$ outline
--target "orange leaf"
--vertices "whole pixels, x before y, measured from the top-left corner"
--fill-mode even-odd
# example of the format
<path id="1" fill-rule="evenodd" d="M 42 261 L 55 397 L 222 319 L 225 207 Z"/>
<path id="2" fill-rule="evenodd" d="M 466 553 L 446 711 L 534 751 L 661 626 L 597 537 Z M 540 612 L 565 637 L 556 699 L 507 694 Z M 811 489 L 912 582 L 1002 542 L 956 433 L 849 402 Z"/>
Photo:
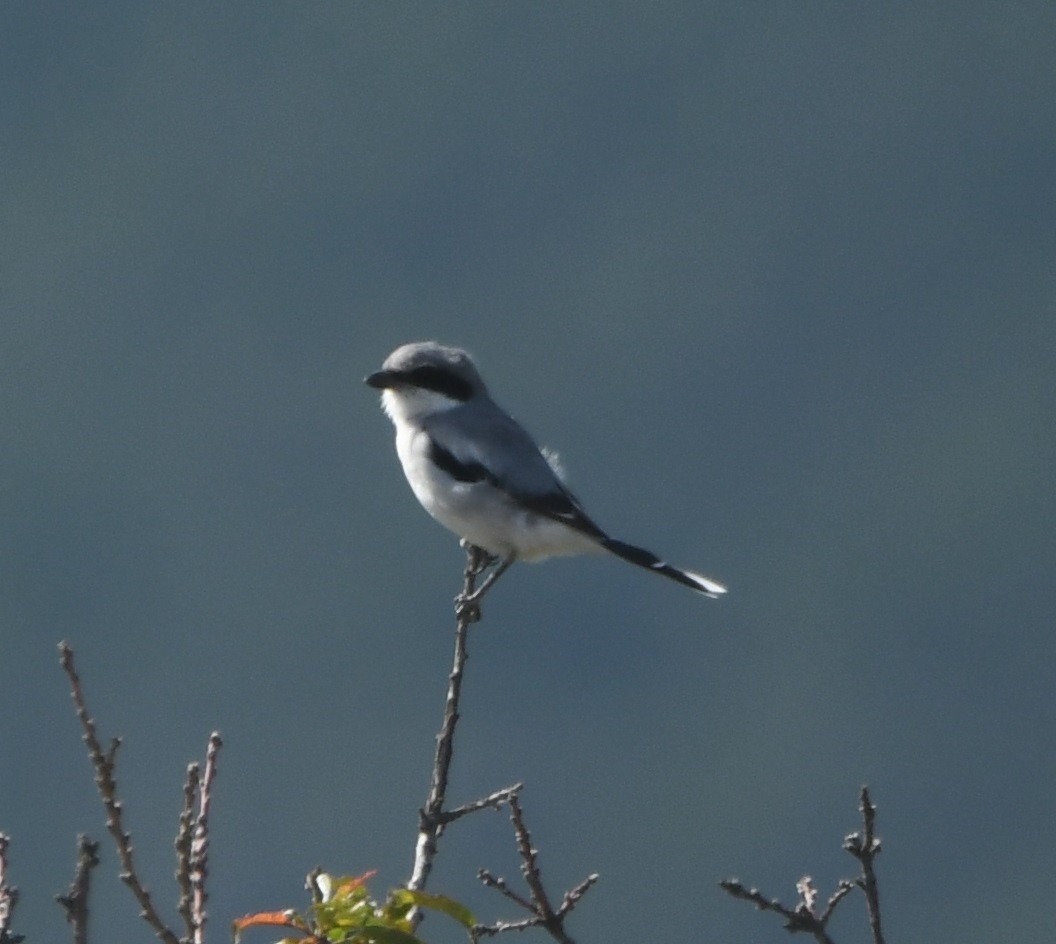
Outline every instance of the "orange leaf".
<path id="1" fill-rule="evenodd" d="M 275 926 L 296 929 L 307 933 L 308 929 L 304 921 L 292 911 L 286 910 L 284 911 L 263 912 L 245 916 L 233 922 L 235 930 L 239 931 L 252 926 Z"/>
<path id="2" fill-rule="evenodd" d="M 335 893 L 348 893 L 362 886 L 377 874 L 377 870 L 370 870 L 357 877 L 350 877 L 335 889 Z"/>

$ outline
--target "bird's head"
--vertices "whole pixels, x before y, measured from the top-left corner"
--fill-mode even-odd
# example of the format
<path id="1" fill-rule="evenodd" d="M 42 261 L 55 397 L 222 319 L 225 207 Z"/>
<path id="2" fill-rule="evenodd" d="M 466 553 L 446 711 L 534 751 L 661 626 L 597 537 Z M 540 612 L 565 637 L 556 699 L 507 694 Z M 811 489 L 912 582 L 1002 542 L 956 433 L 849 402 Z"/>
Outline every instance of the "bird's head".
<path id="1" fill-rule="evenodd" d="M 382 391 L 382 404 L 385 411 L 394 421 L 399 419 L 410 421 L 440 411 L 457 407 L 478 396 L 486 395 L 486 387 L 468 353 L 461 349 L 429 341 L 406 344 L 393 351 L 385 360 L 381 369 L 365 378 L 365 384 Z"/>

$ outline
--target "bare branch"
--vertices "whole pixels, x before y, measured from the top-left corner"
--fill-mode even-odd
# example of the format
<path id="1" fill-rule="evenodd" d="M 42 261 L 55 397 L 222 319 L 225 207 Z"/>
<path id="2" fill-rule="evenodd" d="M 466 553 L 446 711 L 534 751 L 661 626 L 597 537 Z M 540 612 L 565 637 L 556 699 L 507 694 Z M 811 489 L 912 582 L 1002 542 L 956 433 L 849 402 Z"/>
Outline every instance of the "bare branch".
<path id="1" fill-rule="evenodd" d="M 518 792 L 513 792 L 507 799 L 521 863 L 521 870 L 529 890 L 529 896 L 525 897 L 512 890 L 505 880 L 485 870 L 479 871 L 478 876 L 485 886 L 495 889 L 530 914 L 530 917 L 516 921 L 498 921 L 491 925 L 476 925 L 471 933 L 474 942 L 485 936 L 493 936 L 506 931 L 518 931 L 536 927 L 544 929 L 558 944 L 575 944 L 564 928 L 565 920 L 589 889 L 596 883 L 599 876 L 592 874 L 564 895 L 560 906 L 555 910 L 544 887 L 538 863 L 538 853 L 532 844 L 530 834 L 525 824 Z"/>
<path id="2" fill-rule="evenodd" d="M 787 919 L 791 919 L 794 915 L 794 911 L 782 905 L 778 899 L 768 899 L 756 888 L 747 888 L 736 879 L 729 879 L 719 882 L 720 886 L 733 897 L 751 902 L 761 911 L 770 911 L 780 914 Z"/>
<path id="3" fill-rule="evenodd" d="M 572 911 L 590 888 L 597 883 L 599 876 L 597 873 L 592 873 L 585 879 L 563 896 L 562 904 L 559 909 L 559 914 L 563 915 Z"/>
<path id="4" fill-rule="evenodd" d="M 11 923 L 19 896 L 17 888 L 8 884 L 7 879 L 7 852 L 10 840 L 6 834 L 0 833 L 0 944 L 16 944 L 23 940 L 23 936 L 11 933 Z"/>
<path id="5" fill-rule="evenodd" d="M 767 898 L 756 888 L 747 888 L 735 879 L 720 882 L 720 886 L 732 896 L 753 903 L 759 910 L 774 912 L 785 918 L 785 928 L 792 933 L 799 932 L 810 933 L 819 944 L 835 944 L 825 930 L 828 914 L 823 919 L 814 913 L 817 893 L 809 876 L 801 879 L 797 884 L 800 900 L 795 908 L 788 908 L 775 898 Z"/>
<path id="6" fill-rule="evenodd" d="M 862 864 L 863 874 L 854 880 L 841 879 L 821 914 L 817 912 L 818 893 L 809 876 L 800 879 L 796 886 L 800 899 L 795 908 L 786 907 L 777 899 L 766 898 L 757 888 L 747 888 L 735 879 L 720 882 L 720 886 L 733 897 L 751 902 L 760 910 L 777 913 L 786 919 L 785 928 L 791 932 L 806 932 L 812 934 L 819 944 L 833 944 L 826 928 L 837 906 L 854 888 L 861 888 L 865 894 L 874 944 L 884 944 L 880 928 L 879 900 L 873 862 L 880 849 L 880 841 L 875 837 L 874 830 L 876 808 L 870 800 L 868 788 L 863 786 L 861 792 L 860 810 L 863 816 L 864 834 L 852 833 L 845 838 L 843 848 L 857 858 Z"/>
<path id="7" fill-rule="evenodd" d="M 99 864 L 98 851 L 99 844 L 82 834 L 78 838 L 78 852 L 74 878 L 66 895 L 56 895 L 56 900 L 64 909 L 67 921 L 72 927 L 72 937 L 74 944 L 87 944 L 88 905 L 91 870 Z"/>
<path id="8" fill-rule="evenodd" d="M 868 913 L 874 944 L 884 944 L 881 922 L 878 887 L 874 867 L 874 860 L 881 850 L 881 842 L 874 834 L 876 808 L 871 800 L 868 787 L 864 785 L 861 789 L 859 809 L 863 818 L 863 834 L 853 833 L 846 837 L 843 848 L 858 859 L 862 867 L 862 875 L 856 882 L 865 894 Z"/>
<path id="9" fill-rule="evenodd" d="M 216 763 L 222 740 L 216 731 L 210 735 L 207 747 L 205 768 L 200 781 L 198 795 L 199 804 L 190 848 L 189 865 L 189 877 L 193 895 L 191 912 L 193 929 L 192 944 L 204 944 L 204 930 L 207 919 L 206 908 L 207 894 L 205 885 L 208 874 L 208 862 L 209 840 L 208 820 L 211 803 L 211 793 L 217 770 Z"/>
<path id="10" fill-rule="evenodd" d="M 509 803 L 518 850 L 522 860 L 521 870 L 529 888 L 536 913 L 547 921 L 552 921 L 556 916 L 543 885 L 537 857 L 537 850 L 532 846 L 531 838 L 523 818 L 523 813 L 518 796 L 512 796 Z"/>
<path id="11" fill-rule="evenodd" d="M 478 873 L 478 878 L 485 886 L 496 890 L 525 910 L 534 914 L 535 909 L 532 902 L 511 889 L 505 879 L 496 876 L 487 870 L 481 869 Z"/>
<path id="12" fill-rule="evenodd" d="M 839 881 L 835 890 L 827 903 L 826 907 L 821 916 L 821 922 L 826 925 L 836 907 L 843 898 L 857 887 L 856 883 L 852 881 L 844 879 Z"/>
<path id="13" fill-rule="evenodd" d="M 540 920 L 534 917 L 513 921 L 497 921 L 490 925 L 477 925 L 471 931 L 471 940 L 476 942 L 485 937 L 491 937 L 509 931 L 520 931 L 529 930 L 540 926 Z"/>
<path id="14" fill-rule="evenodd" d="M 117 797 L 114 770 L 120 738 L 113 739 L 108 751 L 104 752 L 97 735 L 95 723 L 87 709 L 79 678 L 74 667 L 72 649 L 64 642 L 59 645 L 61 665 L 68 677 L 77 716 L 82 726 L 83 736 L 95 774 L 95 781 L 107 815 L 106 825 L 115 843 L 122 869 L 120 877 L 130 889 L 140 905 L 142 917 L 154 930 L 157 937 L 166 944 L 179 944 L 179 939 L 162 921 L 153 904 L 149 893 L 136 872 L 133 859 L 133 848 L 130 834 L 123 829 L 122 805 Z"/>
<path id="15" fill-rule="evenodd" d="M 511 560 L 498 561 L 481 549 L 462 541 L 467 556 L 462 590 L 455 602 L 456 622 L 455 651 L 441 727 L 436 740 L 436 751 L 429 795 L 419 817 L 419 830 L 412 873 L 406 887 L 411 890 L 424 890 L 437 852 L 438 841 L 446 826 L 469 813 L 488 808 L 497 809 L 504 805 L 509 806 L 525 878 L 531 896 L 527 898 L 511 890 L 504 880 L 482 869 L 478 876 L 484 884 L 497 890 L 531 915 L 523 920 L 476 927 L 470 933 L 474 940 L 505 931 L 542 927 L 560 944 L 574 944 L 564 929 L 564 920 L 598 878 L 592 875 L 564 895 L 560 906 L 555 910 L 542 883 L 535 850 L 524 822 L 519 800 L 520 783 L 497 791 L 485 797 L 452 809 L 445 808 L 455 730 L 458 722 L 461 690 L 468 653 L 467 644 L 469 626 L 481 619 L 480 601 L 510 565 Z M 491 566 L 496 567 L 478 588 L 477 579 Z M 421 920 L 421 911 L 416 911 L 412 917 L 415 927 Z"/>
<path id="16" fill-rule="evenodd" d="M 195 807 L 200 779 L 200 766 L 196 761 L 188 765 L 183 790 L 183 804 L 180 815 L 177 835 L 174 844 L 177 861 L 175 876 L 180 893 L 178 904 L 178 910 L 184 925 L 188 939 L 194 935 L 194 922 L 192 910 L 193 891 L 190 877 L 191 869 L 191 846 L 195 822 Z"/>
<path id="17" fill-rule="evenodd" d="M 419 815 L 419 830 L 412 873 L 407 885 L 409 890 L 424 890 L 437 850 L 438 841 L 447 823 L 471 810 L 464 808 L 448 813 L 444 810 L 452 757 L 455 732 L 459 718 L 459 707 L 463 677 L 468 654 L 467 642 L 469 627 L 482 618 L 479 604 L 483 594 L 495 581 L 489 581 L 477 591 L 476 580 L 494 560 L 482 549 L 463 543 L 467 553 L 462 592 L 456 599 L 456 627 L 454 656 L 441 727 L 436 740 L 436 750 L 428 798 Z M 477 808 L 495 804 L 486 802 Z M 415 917 L 419 922 L 421 917 L 419 912 Z"/>
<path id="18" fill-rule="evenodd" d="M 488 796 L 445 812 L 442 816 L 446 825 L 466 815 L 487 808 L 499 809 L 509 801 L 510 797 L 520 792 L 523 787 L 523 783 L 518 783 L 494 792 Z"/>

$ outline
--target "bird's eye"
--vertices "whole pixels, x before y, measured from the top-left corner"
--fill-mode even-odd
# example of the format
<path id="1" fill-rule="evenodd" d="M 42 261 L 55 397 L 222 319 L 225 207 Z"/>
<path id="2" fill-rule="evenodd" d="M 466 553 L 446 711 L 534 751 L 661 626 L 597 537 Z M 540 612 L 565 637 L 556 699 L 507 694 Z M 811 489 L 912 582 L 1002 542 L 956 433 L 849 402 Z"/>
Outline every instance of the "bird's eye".
<path id="1" fill-rule="evenodd" d="M 458 401 L 467 401 L 472 395 L 472 385 L 463 378 L 441 368 L 429 365 L 414 368 L 403 375 L 406 382 L 417 387 L 430 390 Z"/>

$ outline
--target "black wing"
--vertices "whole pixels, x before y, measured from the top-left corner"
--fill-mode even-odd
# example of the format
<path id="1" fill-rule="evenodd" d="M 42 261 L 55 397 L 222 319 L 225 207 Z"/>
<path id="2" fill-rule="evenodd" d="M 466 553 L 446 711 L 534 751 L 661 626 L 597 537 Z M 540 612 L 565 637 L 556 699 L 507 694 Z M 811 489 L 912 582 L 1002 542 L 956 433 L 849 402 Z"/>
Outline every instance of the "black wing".
<path id="1" fill-rule="evenodd" d="M 561 485 L 555 476 L 556 489 L 542 494 L 529 494 L 512 490 L 500 483 L 495 475 L 483 464 L 477 461 L 464 461 L 429 436 L 429 458 L 438 467 L 457 481 L 468 484 L 485 482 L 506 493 L 517 504 L 539 515 L 564 524 L 592 537 L 603 540 L 608 537 L 588 516 L 573 494 Z"/>

